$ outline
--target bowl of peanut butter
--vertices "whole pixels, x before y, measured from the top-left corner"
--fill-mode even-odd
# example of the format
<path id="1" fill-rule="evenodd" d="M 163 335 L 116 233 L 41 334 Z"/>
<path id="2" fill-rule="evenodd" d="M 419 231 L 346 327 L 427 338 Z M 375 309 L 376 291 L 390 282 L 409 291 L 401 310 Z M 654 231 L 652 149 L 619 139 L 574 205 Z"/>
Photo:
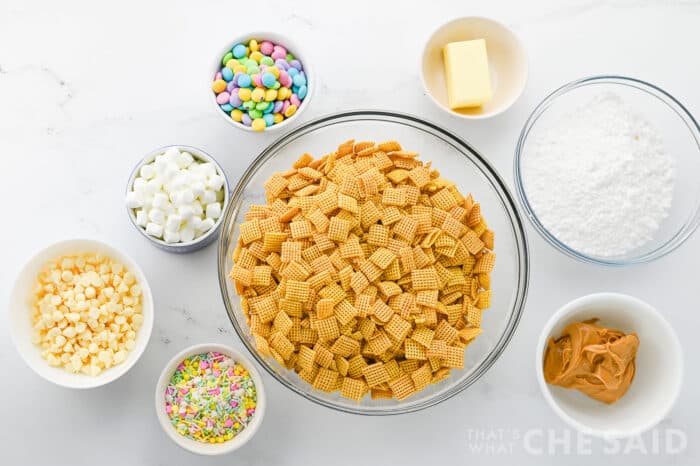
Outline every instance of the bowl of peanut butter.
<path id="1" fill-rule="evenodd" d="M 606 438 L 617 438 L 637 435 L 655 426 L 669 414 L 680 392 L 683 370 L 683 357 L 680 343 L 672 327 L 654 307 L 634 297 L 613 293 L 597 293 L 578 298 L 561 307 L 549 320 L 542 331 L 536 351 L 536 369 L 539 384 L 545 399 L 555 412 L 569 425 L 586 434 Z"/>

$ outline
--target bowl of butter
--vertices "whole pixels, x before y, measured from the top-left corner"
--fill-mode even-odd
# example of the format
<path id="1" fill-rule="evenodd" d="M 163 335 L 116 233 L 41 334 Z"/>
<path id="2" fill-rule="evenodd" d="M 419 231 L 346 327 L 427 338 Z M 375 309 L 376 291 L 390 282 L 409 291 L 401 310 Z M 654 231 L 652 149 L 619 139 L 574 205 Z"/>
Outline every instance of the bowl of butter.
<path id="1" fill-rule="evenodd" d="M 483 119 L 497 115 L 508 109 L 521 95 L 526 85 L 528 73 L 528 60 L 523 45 L 511 30 L 496 21 L 481 17 L 464 17 L 455 19 L 439 27 L 428 39 L 423 52 L 421 68 L 421 78 L 426 93 L 438 107 L 455 116 L 467 119 Z"/>

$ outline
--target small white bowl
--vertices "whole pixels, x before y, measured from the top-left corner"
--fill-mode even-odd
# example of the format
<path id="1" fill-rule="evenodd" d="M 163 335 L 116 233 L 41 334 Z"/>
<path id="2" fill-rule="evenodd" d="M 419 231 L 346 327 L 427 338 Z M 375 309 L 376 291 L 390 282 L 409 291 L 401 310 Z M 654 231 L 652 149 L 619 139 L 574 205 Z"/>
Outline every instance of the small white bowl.
<path id="1" fill-rule="evenodd" d="M 461 17 L 453 20 L 441 26 L 429 37 L 424 48 L 420 75 L 426 93 L 437 106 L 451 115 L 466 119 L 484 119 L 500 114 L 509 108 L 521 95 L 526 85 L 528 74 L 528 62 L 526 53 L 522 44 L 512 31 L 500 23 L 484 17 Z M 491 101 L 480 107 L 458 109 L 454 110 L 449 107 L 443 60 L 443 47 L 450 42 L 471 40 L 483 38 L 486 42 L 492 90 L 493 95 Z"/>
<path id="2" fill-rule="evenodd" d="M 301 114 L 308 108 L 313 96 L 316 84 L 310 61 L 308 57 L 294 41 L 285 36 L 272 32 L 251 32 L 239 36 L 233 39 L 227 47 L 223 48 L 215 58 L 207 76 L 208 79 L 206 88 L 208 92 L 210 101 L 215 111 L 231 125 L 237 128 L 245 131 L 263 134 L 281 130 L 286 128 L 296 120 L 298 120 Z M 290 118 L 286 118 L 281 122 L 265 128 L 263 131 L 255 131 L 250 127 L 238 122 L 234 121 L 229 115 L 222 111 L 216 101 L 216 95 L 212 90 L 212 84 L 214 75 L 221 69 L 222 65 L 221 61 L 223 56 L 230 51 L 235 44 L 248 42 L 251 38 L 260 41 L 267 40 L 285 47 L 296 59 L 300 61 L 307 79 L 307 94 L 295 113 Z"/>
<path id="3" fill-rule="evenodd" d="M 266 398 L 262 378 L 260 374 L 250 359 L 234 348 L 219 344 L 208 343 L 190 346 L 177 354 L 167 363 L 158 380 L 155 392 L 155 407 L 157 416 L 161 426 L 168 436 L 178 445 L 184 449 L 200 455 L 217 455 L 229 453 L 240 448 L 251 439 L 260 427 L 264 417 L 266 406 Z M 231 357 L 237 362 L 243 365 L 249 372 L 256 388 L 257 398 L 257 404 L 252 422 L 237 436 L 225 442 L 212 444 L 195 441 L 180 434 L 175 430 L 165 410 L 165 391 L 172 375 L 180 363 L 187 358 L 197 354 L 206 353 L 212 351 L 219 352 Z"/>
<path id="4" fill-rule="evenodd" d="M 137 361 L 145 350 L 151 335 L 154 321 L 154 308 L 151 290 L 143 272 L 133 259 L 120 250 L 101 242 L 87 239 L 75 239 L 58 242 L 36 253 L 23 268 L 16 279 L 10 300 L 9 313 L 10 332 L 16 348 L 29 367 L 46 380 L 63 387 L 82 389 L 98 387 L 113 381 L 127 372 Z M 102 253 L 123 265 L 134 274 L 142 289 L 142 310 L 144 321 L 137 334 L 135 347 L 129 352 L 125 361 L 102 372 L 96 376 L 70 373 L 61 367 L 51 367 L 41 355 L 40 347 L 32 343 L 33 328 L 31 318 L 33 312 L 31 305 L 32 290 L 38 275 L 48 262 L 64 255 L 83 253 L 94 252 Z"/>
<path id="5" fill-rule="evenodd" d="M 585 296 L 572 301 L 561 308 L 549 319 L 542 332 L 536 350 L 536 373 L 541 390 L 550 407 L 569 425 L 586 434 L 604 438 L 617 438 L 638 435 L 655 426 L 669 413 L 679 394 L 682 383 L 683 357 L 680 343 L 673 329 L 657 310 L 648 304 L 634 297 L 613 293 L 599 293 Z M 640 343 L 635 362 L 636 366 L 635 376 L 627 393 L 615 403 L 610 405 L 597 401 L 579 391 L 546 384 L 543 371 L 543 359 L 549 337 L 558 338 L 568 324 L 599 317 L 599 324 L 638 335 Z"/>
<path id="6" fill-rule="evenodd" d="M 174 147 L 181 151 L 189 152 L 196 159 L 201 162 L 208 162 L 213 164 L 216 168 L 218 174 L 223 177 L 224 181 L 223 187 L 224 193 L 224 198 L 222 204 L 222 214 L 217 220 L 212 228 L 204 234 L 188 242 L 168 243 L 163 240 L 147 234 L 145 229 L 136 223 L 136 218 L 135 209 L 126 207 L 129 218 L 133 226 L 147 239 L 158 248 L 173 253 L 187 253 L 202 249 L 216 240 L 222 223 L 223 215 L 229 200 L 230 190 L 228 179 L 223 169 L 214 158 L 202 150 L 191 146 L 181 145 L 171 145 L 156 149 L 147 154 L 136 166 L 133 170 L 127 183 L 126 190 L 126 194 L 133 190 L 134 182 L 139 173 L 142 166 L 153 162 L 157 156 L 163 153 L 169 148 Z"/>

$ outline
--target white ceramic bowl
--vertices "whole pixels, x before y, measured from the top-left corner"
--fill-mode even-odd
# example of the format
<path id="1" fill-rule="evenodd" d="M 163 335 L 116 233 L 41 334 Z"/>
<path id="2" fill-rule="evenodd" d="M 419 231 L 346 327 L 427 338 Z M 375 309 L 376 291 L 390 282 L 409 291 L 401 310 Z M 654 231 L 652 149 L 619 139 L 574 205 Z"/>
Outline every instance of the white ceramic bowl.
<path id="1" fill-rule="evenodd" d="M 143 236 L 159 249 L 174 253 L 189 253 L 203 248 L 215 241 L 218 237 L 219 232 L 223 215 L 229 200 L 230 193 L 230 189 L 227 176 L 223 169 L 215 159 L 207 153 L 200 149 L 191 146 L 183 145 L 169 145 L 154 150 L 149 153 L 136 165 L 131 174 L 127 183 L 125 194 L 133 190 L 134 182 L 140 172 L 141 167 L 154 161 L 157 156 L 163 153 L 171 147 L 175 147 L 179 150 L 188 152 L 197 160 L 201 162 L 208 162 L 214 165 L 218 174 L 223 177 L 224 181 L 223 187 L 224 193 L 224 198 L 222 204 L 222 214 L 211 229 L 204 234 L 188 242 L 168 243 L 163 240 L 147 234 L 145 229 L 136 223 L 136 216 L 135 209 L 126 207 L 129 218 L 132 224 L 137 230 Z"/>
<path id="2" fill-rule="evenodd" d="M 316 85 L 315 78 L 310 61 L 307 54 L 300 48 L 296 42 L 285 36 L 272 32 L 251 32 L 239 36 L 235 38 L 215 56 L 211 67 L 207 76 L 206 89 L 209 95 L 209 99 L 215 112 L 231 125 L 237 128 L 245 131 L 263 134 L 281 130 L 287 128 L 297 120 L 300 116 L 309 106 L 312 99 Z M 255 131 L 250 127 L 235 121 L 219 107 L 216 101 L 216 96 L 211 87 L 214 75 L 220 70 L 222 57 L 237 43 L 244 43 L 251 39 L 256 39 L 259 43 L 263 40 L 268 40 L 276 44 L 282 45 L 300 61 L 307 79 L 307 94 L 298 108 L 295 114 L 281 122 L 265 128 L 264 131 Z"/>
<path id="3" fill-rule="evenodd" d="M 191 452 L 203 455 L 217 455 L 229 453 L 241 447 L 251 439 L 257 431 L 262 423 L 266 407 L 266 398 L 262 378 L 252 361 L 239 351 L 229 346 L 211 343 L 205 343 L 192 346 L 185 349 L 177 354 L 167 363 L 160 376 L 156 385 L 155 396 L 155 407 L 157 416 L 161 426 L 168 436 L 179 446 Z M 172 375 L 180 363 L 187 358 L 197 354 L 206 353 L 211 351 L 216 351 L 231 357 L 245 367 L 249 372 L 255 385 L 257 393 L 257 406 L 251 423 L 238 435 L 230 440 L 220 443 L 211 444 L 196 441 L 179 434 L 172 425 L 170 420 L 165 411 L 165 391 Z"/>
<path id="4" fill-rule="evenodd" d="M 509 108 L 521 95 L 526 85 L 528 74 L 528 62 L 525 50 L 521 42 L 510 29 L 494 20 L 482 17 L 461 17 L 453 20 L 441 26 L 433 32 L 427 41 L 423 51 L 421 69 L 421 78 L 426 93 L 438 107 L 451 115 L 466 119 L 484 119 L 500 114 Z M 449 107 L 442 50 L 446 43 L 485 38 L 488 57 L 492 91 L 493 95 L 491 101 L 480 107 L 458 109 L 454 110 Z"/>
<path id="5" fill-rule="evenodd" d="M 44 379 L 64 387 L 81 389 L 98 387 L 115 380 L 127 372 L 136 362 L 145 350 L 151 335 L 154 319 L 154 308 L 151 290 L 143 272 L 133 259 L 120 250 L 101 242 L 87 239 L 75 239 L 58 242 L 36 253 L 27 263 L 18 275 L 10 298 L 9 315 L 10 333 L 18 351 L 27 364 Z M 85 252 L 97 252 L 102 253 L 122 264 L 134 274 L 142 289 L 142 301 L 144 323 L 137 333 L 135 348 L 129 352 L 125 361 L 102 372 L 96 376 L 70 373 L 61 367 L 51 367 L 46 360 L 42 358 L 40 348 L 31 342 L 33 333 L 31 318 L 33 312 L 30 303 L 32 289 L 39 273 L 48 262 L 62 255 L 74 254 Z"/>
<path id="6" fill-rule="evenodd" d="M 657 310 L 645 302 L 627 295 L 611 293 L 600 293 L 585 296 L 572 301 L 561 308 L 549 319 L 542 332 L 536 350 L 536 371 L 540 387 L 545 398 L 554 411 L 568 424 L 586 434 L 606 438 L 626 437 L 640 434 L 656 425 L 669 413 L 679 394 L 682 383 L 683 357 L 680 343 L 673 329 Z M 637 333 L 640 343 L 635 363 L 636 371 L 632 384 L 626 394 L 614 404 L 609 405 L 595 400 L 577 390 L 567 389 L 547 384 L 543 372 L 543 358 L 549 337 L 558 338 L 568 324 L 598 317 L 598 323 L 628 333 Z"/>

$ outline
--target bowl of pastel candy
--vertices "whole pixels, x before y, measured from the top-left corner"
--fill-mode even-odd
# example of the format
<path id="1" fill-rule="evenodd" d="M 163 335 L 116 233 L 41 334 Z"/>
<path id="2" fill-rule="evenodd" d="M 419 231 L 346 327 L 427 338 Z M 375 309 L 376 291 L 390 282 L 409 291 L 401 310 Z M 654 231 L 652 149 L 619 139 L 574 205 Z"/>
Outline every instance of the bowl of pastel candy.
<path id="1" fill-rule="evenodd" d="M 139 232 L 156 246 L 169 252 L 182 253 L 191 252 L 202 248 L 214 241 L 218 237 L 221 215 L 229 199 L 229 188 L 225 173 L 219 164 L 209 155 L 203 151 L 193 147 L 180 145 L 159 148 L 146 155 L 133 170 L 126 188 L 125 202 L 130 220 Z"/>
<path id="2" fill-rule="evenodd" d="M 290 121 L 297 118 L 307 107 L 312 95 L 313 81 L 308 61 L 304 59 L 298 47 L 288 39 L 273 33 L 250 33 L 234 40 L 216 56 L 209 80 L 209 93 L 216 112 L 232 125 L 247 131 L 267 131 L 278 130 L 288 125 Z"/>

